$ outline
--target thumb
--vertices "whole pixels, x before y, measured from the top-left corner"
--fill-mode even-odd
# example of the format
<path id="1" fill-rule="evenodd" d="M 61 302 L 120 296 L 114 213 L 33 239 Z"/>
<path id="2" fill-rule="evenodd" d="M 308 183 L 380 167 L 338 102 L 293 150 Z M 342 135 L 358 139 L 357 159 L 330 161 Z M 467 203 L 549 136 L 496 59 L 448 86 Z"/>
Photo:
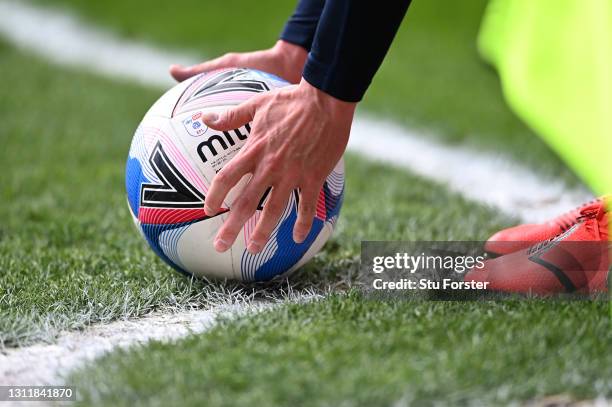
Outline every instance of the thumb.
<path id="1" fill-rule="evenodd" d="M 216 130 L 224 131 L 236 129 L 252 121 L 256 111 L 257 107 L 256 101 L 252 99 L 251 100 L 229 109 L 223 112 L 217 113 L 213 112 L 209 113 L 205 113 L 202 117 L 202 121 L 209 127 Z"/>

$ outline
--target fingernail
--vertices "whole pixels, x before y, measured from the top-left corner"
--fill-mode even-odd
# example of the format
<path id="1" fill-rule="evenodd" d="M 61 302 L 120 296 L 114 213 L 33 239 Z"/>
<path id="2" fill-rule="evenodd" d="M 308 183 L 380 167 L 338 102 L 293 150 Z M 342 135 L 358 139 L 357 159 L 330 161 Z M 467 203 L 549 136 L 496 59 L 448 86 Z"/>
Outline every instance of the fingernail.
<path id="1" fill-rule="evenodd" d="M 262 247 L 260 243 L 253 241 L 251 241 L 248 246 L 247 249 L 250 253 L 254 253 L 252 254 L 258 253 L 261 251 Z"/>
<path id="2" fill-rule="evenodd" d="M 225 240 L 218 238 L 216 240 L 215 238 L 214 244 L 215 250 L 219 252 L 225 252 L 229 247 L 228 243 Z"/>
<path id="3" fill-rule="evenodd" d="M 213 210 L 209 207 L 205 205 L 204 210 L 205 216 L 209 216 L 210 217 L 215 215 L 215 211 Z"/>
<path id="4" fill-rule="evenodd" d="M 304 241 L 306 236 L 302 235 L 304 234 L 294 232 L 293 234 L 293 238 L 294 242 L 299 244 L 303 242 Z"/>
<path id="5" fill-rule="evenodd" d="M 202 120 L 205 122 L 211 123 L 215 123 L 218 121 L 219 117 L 220 116 L 216 113 L 207 113 L 202 116 Z"/>

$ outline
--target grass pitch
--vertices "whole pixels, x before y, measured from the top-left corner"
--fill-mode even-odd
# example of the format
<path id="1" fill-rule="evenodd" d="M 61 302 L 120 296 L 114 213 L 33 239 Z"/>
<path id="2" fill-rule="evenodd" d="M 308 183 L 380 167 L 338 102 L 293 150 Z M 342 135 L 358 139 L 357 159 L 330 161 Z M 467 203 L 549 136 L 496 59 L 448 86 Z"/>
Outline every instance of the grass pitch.
<path id="1" fill-rule="evenodd" d="M 137 239 L 130 227 L 122 183 L 124 162 L 131 132 L 145 105 L 155 101 L 156 92 L 132 86 L 114 83 L 75 72 L 56 70 L 34 59 L 23 56 L 0 42 L 0 72 L 4 81 L 0 91 L 0 131 L 2 142 L 0 157 L 3 167 L 0 194 L 3 203 L 0 209 L 0 345 L 11 346 L 27 344 L 37 340 L 50 340 L 61 328 L 76 328 L 92 322 L 139 315 L 159 306 L 183 304 L 200 290 L 190 287 L 189 282 L 168 272 Z"/>
<path id="2" fill-rule="evenodd" d="M 483 400 L 494 404 L 563 392 L 579 397 L 610 395 L 610 336 L 605 304 L 596 302 L 510 302 L 506 303 L 378 302 L 354 292 L 310 304 L 286 305 L 271 312 L 224 321 L 209 333 L 193 336 L 175 344 L 158 344 L 117 352 L 75 373 L 67 382 L 77 384 L 84 405 L 170 404 L 193 405 L 288 405 L 388 405 L 400 399 L 412 404 L 469 404 Z M 132 228 L 123 194 L 123 166 L 133 128 L 157 93 L 73 71 L 54 68 L 3 45 L 0 49 L 6 86 L 0 90 L 3 111 L 11 112 L 0 123 L 5 148 L 0 153 L 6 171 L 0 189 L 4 203 L 0 208 L 3 223 L 0 236 L 0 324 L 5 347 L 52 339 L 59 329 L 78 328 L 94 322 L 141 315 L 156 309 L 206 306 L 222 297 L 261 295 L 283 296 L 275 286 L 191 282 L 159 262 Z M 296 287 L 348 287 L 357 269 L 359 242 L 363 239 L 480 239 L 513 221 L 449 192 L 445 188 L 398 170 L 350 156 L 347 161 L 347 196 L 338 232 L 326 251 L 289 282 Z"/>
<path id="3" fill-rule="evenodd" d="M 512 301 L 483 303 L 455 302 L 376 301 L 354 293 L 347 295 L 336 295 L 316 303 L 291 305 L 250 317 L 221 323 L 207 333 L 170 344 L 154 343 L 136 350 L 115 352 L 87 369 L 76 372 L 68 381 L 77 385 L 85 405 L 124 406 L 168 405 L 197 406 L 375 406 L 414 405 L 418 406 L 505 405 L 553 394 L 569 394 L 578 399 L 612 394 L 612 361 L 609 350 L 612 336 L 606 315 L 607 302 Z"/>
<path id="4" fill-rule="evenodd" d="M 451 302 L 376 301 L 351 290 L 314 303 L 282 306 L 269 312 L 223 321 L 210 332 L 170 344 L 151 343 L 147 346 L 111 354 L 71 375 L 67 382 L 77 384 L 83 405 L 375 405 L 410 404 L 419 405 L 506 404 L 564 392 L 577 398 L 612 397 L 609 319 L 604 302 L 549 302 L 545 301 Z M 91 323 L 144 314 L 156 309 L 203 307 L 221 299 L 258 296 L 283 296 L 277 286 L 191 282 L 160 263 L 132 228 L 123 192 L 123 167 L 133 129 L 159 92 L 70 70 L 54 68 L 0 43 L 0 71 L 4 80 L 0 95 L 3 176 L 0 180 L 0 270 L 0 343 L 10 347 L 53 338 L 59 329 L 78 328 Z M 494 74 L 478 62 L 473 43 L 483 0 L 458 3 L 415 1 L 390 55 L 364 104 L 370 109 L 390 115 L 408 123 L 436 130 L 443 140 L 503 150 L 547 172 L 569 173 L 556 159 L 503 105 Z M 337 235 L 324 252 L 289 282 L 293 287 L 348 288 L 356 270 L 360 239 L 448 240 L 481 239 L 514 220 L 451 193 L 446 188 L 410 174 L 349 155 L 347 162 L 347 194 Z M 176 3 L 135 1 L 81 2 L 73 0 L 56 0 L 126 35 L 216 53 L 267 46 L 277 34 L 293 4 L 271 2 L 205 2 L 186 0 Z"/>
<path id="5" fill-rule="evenodd" d="M 134 129 L 159 92 L 123 83 L 117 83 L 74 71 L 54 68 L 34 58 L 23 55 L 0 42 L 1 72 L 6 84 L 0 89 L 0 110 L 4 112 L 0 125 L 3 146 L 0 156 L 4 169 L 0 192 L 4 204 L 0 206 L 0 312 L 0 346 L 24 345 L 40 340 L 52 340 L 60 329 L 81 327 L 96 322 L 143 315 L 157 309 L 176 309 L 207 306 L 211 303 L 270 296 L 283 297 L 275 285 L 222 283 L 208 284 L 187 279 L 175 273 L 157 259 L 132 226 L 124 191 L 124 165 Z M 329 286 L 347 286 L 358 260 L 359 242 L 364 239 L 432 240 L 437 239 L 482 239 L 497 229 L 510 223 L 509 219 L 450 193 L 443 187 L 398 170 L 350 156 L 347 161 L 347 195 L 339 230 L 329 248 L 291 282 L 295 289 L 324 289 Z"/>

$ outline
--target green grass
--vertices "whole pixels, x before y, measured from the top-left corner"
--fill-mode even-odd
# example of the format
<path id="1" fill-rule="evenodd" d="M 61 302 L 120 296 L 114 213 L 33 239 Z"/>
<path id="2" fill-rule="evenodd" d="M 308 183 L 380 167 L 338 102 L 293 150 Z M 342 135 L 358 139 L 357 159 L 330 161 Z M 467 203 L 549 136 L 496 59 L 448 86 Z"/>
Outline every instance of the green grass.
<path id="1" fill-rule="evenodd" d="M 168 271 L 139 240 L 127 212 L 123 184 L 123 169 L 131 134 L 146 106 L 155 100 L 158 92 L 103 80 L 78 73 L 53 69 L 32 58 L 24 57 L 0 42 L 0 71 L 4 81 L 0 91 L 0 137 L 2 144 L 0 151 L 3 173 L 0 183 L 0 220 L 0 346 L 26 344 L 36 340 L 53 338 L 58 329 L 80 327 L 87 323 L 141 315 L 157 307 L 183 306 L 201 295 L 201 284 L 191 285 L 189 281 Z"/>
<path id="2" fill-rule="evenodd" d="M 75 71 L 55 68 L 17 52 L 0 42 L 0 69 L 4 82 L 0 90 L 0 134 L 3 175 L 0 181 L 0 271 L 0 347 L 22 345 L 41 340 L 52 340 L 60 329 L 78 328 L 94 322 L 139 316 L 157 309 L 177 309 L 188 306 L 204 307 L 221 297 L 230 300 L 244 296 L 283 295 L 275 285 L 208 284 L 193 282 L 172 271 L 154 256 L 133 228 L 125 200 L 123 170 L 132 133 L 148 106 L 159 96 L 159 92 L 124 83 L 118 83 Z M 451 194 L 445 188 L 398 170 L 348 157 L 348 193 L 338 233 L 326 252 L 291 281 L 295 289 L 346 285 L 352 271 L 357 266 L 360 239 L 482 239 L 511 220 Z M 388 204 L 381 207 L 381 198 Z"/>
<path id="3" fill-rule="evenodd" d="M 503 100 L 497 75 L 494 70 L 482 62 L 476 51 L 476 38 L 486 0 L 467 0 L 459 2 L 440 0 L 414 0 L 385 61 L 363 103 L 367 110 L 393 118 L 412 127 L 421 128 L 450 143 L 466 143 L 479 149 L 491 150 L 525 163 L 538 172 L 562 178 L 573 184 L 577 180 L 550 149 L 510 111 Z M 101 2 L 74 0 L 37 0 L 41 3 L 67 6 L 93 22 L 113 29 L 125 37 L 148 40 L 169 47 L 194 50 L 204 55 L 215 56 L 230 51 L 246 51 L 270 46 L 277 38 L 287 18 L 293 10 L 293 2 L 265 0 L 255 2 L 240 0 L 180 0 L 169 2 L 158 0 L 112 0 Z"/>
<path id="4" fill-rule="evenodd" d="M 554 394 L 568 394 L 577 399 L 612 395 L 612 357 L 609 351 L 612 335 L 606 313 L 606 302 L 507 301 L 494 303 L 452 302 L 375 301 L 354 293 L 336 296 L 315 303 L 291 305 L 257 315 L 223 322 L 205 334 L 191 337 L 172 344 L 153 343 L 130 351 L 117 351 L 85 369 L 78 370 L 67 381 L 77 386 L 83 405 L 118 406 L 157 406 L 170 405 L 193 406 L 378 406 L 403 405 L 433 406 L 486 405 L 504 405 Z"/>
<path id="5" fill-rule="evenodd" d="M 175 344 L 154 343 L 134 349 L 114 352 L 72 374 L 67 382 L 76 385 L 83 405 L 334 405 L 390 405 L 399 400 L 415 405 L 505 404 L 565 392 L 576 398 L 612 397 L 611 331 L 605 302 L 518 301 L 470 302 L 378 301 L 351 291 L 315 303 L 284 305 L 269 312 L 223 321 L 207 333 L 188 337 Z M 133 129 L 160 92 L 47 65 L 0 43 L 0 73 L 4 79 L 0 92 L 0 161 L 4 166 L 0 189 L 0 346 L 17 346 L 54 338 L 60 329 L 77 329 L 95 322 L 138 316 L 154 311 L 209 306 L 211 302 L 252 296 L 282 297 L 281 284 L 194 283 L 169 269 L 148 249 L 132 227 L 123 192 L 123 169 Z M 436 129 L 446 140 L 505 150 L 550 169 L 565 170 L 503 106 L 493 74 L 467 53 L 482 2 L 466 2 L 460 7 L 447 3 L 438 11 L 421 0 L 414 5 L 390 57 L 365 105 L 415 125 Z M 347 196 L 336 236 L 319 256 L 289 282 L 294 288 L 348 288 L 356 277 L 360 240 L 478 240 L 513 222 L 497 212 L 465 200 L 444 187 L 399 170 L 347 156 Z M 198 1 L 163 7 L 157 2 L 83 2 L 56 0 L 79 7 L 92 18 L 121 30 L 126 35 L 213 52 L 228 48 L 247 49 L 265 45 L 277 32 L 290 4 L 274 10 L 268 3 L 202 3 Z M 165 20 L 175 16 L 192 20 L 199 8 L 220 13 L 233 10 L 239 23 L 231 31 L 221 18 L 212 25 L 164 25 Z M 407 30 L 421 31 L 422 38 L 431 38 L 431 47 L 404 39 Z M 255 20 L 264 14 L 271 20 L 263 29 L 253 30 Z M 419 70 L 432 73 L 430 77 L 402 79 Z M 414 66 L 400 62 L 412 54 Z M 448 59 L 435 62 L 435 55 L 448 55 Z M 128 14 L 126 7 L 134 7 L 139 13 Z"/>

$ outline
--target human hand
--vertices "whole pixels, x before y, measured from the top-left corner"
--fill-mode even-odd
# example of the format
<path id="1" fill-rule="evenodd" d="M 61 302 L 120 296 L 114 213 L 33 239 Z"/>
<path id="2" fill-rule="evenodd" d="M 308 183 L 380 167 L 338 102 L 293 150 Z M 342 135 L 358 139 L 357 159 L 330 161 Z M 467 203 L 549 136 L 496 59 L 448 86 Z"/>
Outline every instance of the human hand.
<path id="1" fill-rule="evenodd" d="M 218 213 L 228 192 L 248 173 L 251 177 L 241 194 L 230 207 L 229 216 L 217 234 L 214 244 L 216 251 L 224 252 L 231 246 L 245 223 L 254 213 L 267 188 L 272 187 L 260 218 L 247 246 L 249 252 L 256 253 L 262 250 L 281 216 L 293 190 L 298 189 L 300 195 L 297 218 L 293 232 L 293 240 L 299 244 L 306 239 L 313 223 L 319 194 L 325 180 L 342 156 L 347 144 L 356 104 L 339 100 L 323 92 L 303 80 L 298 84 L 258 95 L 247 101 L 220 114 L 210 113 L 203 115 L 203 121 L 211 128 L 222 131 L 234 129 L 252 121 L 251 133 L 244 146 L 214 177 L 205 200 L 205 211 L 208 217 Z"/>
<path id="2" fill-rule="evenodd" d="M 172 65 L 170 68 L 170 74 L 179 82 L 200 73 L 217 69 L 232 67 L 240 67 L 257 69 L 274 74 L 292 83 L 297 83 L 300 81 L 302 72 L 307 56 L 307 51 L 301 47 L 282 40 L 279 40 L 272 48 L 258 51 L 242 53 L 228 53 L 222 56 L 203 63 L 188 67 L 184 67 L 180 65 Z"/>

